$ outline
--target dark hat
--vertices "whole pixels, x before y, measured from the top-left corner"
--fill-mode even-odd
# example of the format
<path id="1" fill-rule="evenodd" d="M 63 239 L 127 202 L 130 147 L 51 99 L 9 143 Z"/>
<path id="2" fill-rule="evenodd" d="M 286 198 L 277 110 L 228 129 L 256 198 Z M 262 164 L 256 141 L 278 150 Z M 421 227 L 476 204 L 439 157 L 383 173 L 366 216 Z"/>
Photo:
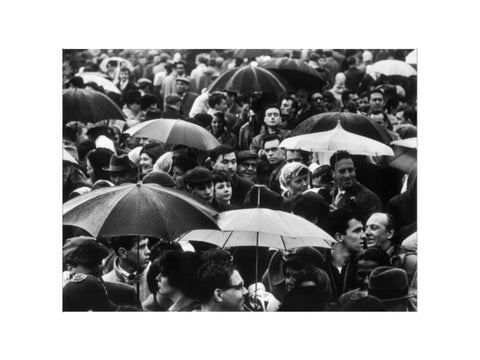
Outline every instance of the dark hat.
<path id="1" fill-rule="evenodd" d="M 193 159 L 187 156 L 183 155 L 175 155 L 172 159 L 172 169 L 174 166 L 180 168 L 184 173 L 198 166 L 197 162 Z"/>
<path id="2" fill-rule="evenodd" d="M 109 165 L 110 159 L 113 153 L 112 150 L 105 148 L 98 148 L 91 150 L 87 155 L 87 157 L 92 167 L 92 168 L 100 170 L 101 169 Z"/>
<path id="3" fill-rule="evenodd" d="M 254 151 L 250 150 L 245 150 L 241 151 L 236 154 L 237 162 L 240 163 L 246 160 L 251 159 L 257 160 L 258 158 L 258 156 Z"/>
<path id="4" fill-rule="evenodd" d="M 312 176 L 312 178 L 321 177 L 322 177 L 328 174 L 331 178 L 331 167 L 328 165 L 321 165 L 313 171 Z M 333 178 L 332 179 L 333 181 Z"/>
<path id="5" fill-rule="evenodd" d="M 373 296 L 367 296 L 363 297 L 347 302 L 342 311 L 352 311 L 356 312 L 361 311 L 367 311 L 371 312 L 378 311 L 386 311 L 386 309 L 382 302 L 377 298 Z"/>
<path id="6" fill-rule="evenodd" d="M 93 140 L 95 141 L 100 135 L 103 135 L 111 139 L 111 137 L 112 137 L 110 128 L 106 126 L 96 126 L 89 129 L 88 129 L 86 134 Z"/>
<path id="7" fill-rule="evenodd" d="M 116 311 L 117 307 L 110 301 L 105 288 L 100 279 L 94 276 L 82 274 L 75 274 L 73 278 L 63 287 L 63 311 Z"/>
<path id="8" fill-rule="evenodd" d="M 409 298 L 414 296 L 413 294 L 409 294 L 408 278 L 407 274 L 403 269 L 386 266 L 382 266 L 374 269 L 370 274 L 368 286 L 368 294 L 377 297 L 383 302 L 397 301 Z"/>
<path id="9" fill-rule="evenodd" d="M 126 154 L 119 156 L 113 154 L 110 159 L 110 162 L 109 167 L 104 167 L 103 169 L 104 171 L 113 172 L 124 172 L 131 171 L 135 169 L 135 167 L 132 163 L 129 158 Z"/>
<path id="10" fill-rule="evenodd" d="M 181 97 L 175 94 L 171 94 L 173 95 L 168 95 L 166 98 L 166 104 L 168 105 L 172 105 L 177 103 L 181 101 L 182 100 Z"/>
<path id="11" fill-rule="evenodd" d="M 311 266 L 324 269 L 326 267 L 325 260 L 323 256 L 319 251 L 312 247 L 302 247 L 294 250 L 294 252 L 286 256 L 286 260 L 283 266 L 283 271 L 284 273 L 287 267 L 291 267 L 295 269 L 300 269 L 305 268 Z"/>
<path id="12" fill-rule="evenodd" d="M 187 171 L 184 177 L 184 181 L 185 185 L 194 184 L 200 184 L 209 182 L 213 181 L 213 174 L 207 168 L 199 166 L 198 166 L 188 171 Z"/>
<path id="13" fill-rule="evenodd" d="M 153 163 L 155 163 L 158 159 L 164 152 L 164 147 L 162 144 L 158 143 L 148 143 L 143 146 L 143 147 L 140 152 L 140 154 L 145 153 L 151 158 Z"/>
<path id="14" fill-rule="evenodd" d="M 367 249 L 359 256 L 358 261 L 362 260 L 371 261 L 375 262 L 379 264 L 379 266 L 390 266 L 390 259 L 387 253 L 383 250 L 379 248 L 375 247 L 372 247 Z"/>
<path id="15" fill-rule="evenodd" d="M 62 249 L 63 253 L 63 257 L 65 262 L 70 262 L 78 264 L 100 263 L 109 253 L 108 249 L 103 245 L 95 240 L 95 238 L 86 236 L 79 236 L 68 239 Z"/>
<path id="16" fill-rule="evenodd" d="M 175 183 L 171 176 L 167 173 L 163 171 L 152 171 L 149 173 L 144 177 L 142 182 L 145 184 L 151 183 L 160 185 L 166 187 L 174 187 Z"/>
<path id="17" fill-rule="evenodd" d="M 140 103 L 141 95 L 141 93 L 137 90 L 131 90 L 127 92 L 124 97 L 124 102 L 127 104 L 136 103 L 134 102 Z"/>
<path id="18" fill-rule="evenodd" d="M 176 81 L 180 81 L 184 82 L 188 84 L 192 83 L 191 82 L 190 78 L 186 76 L 180 76 L 176 78 Z"/>

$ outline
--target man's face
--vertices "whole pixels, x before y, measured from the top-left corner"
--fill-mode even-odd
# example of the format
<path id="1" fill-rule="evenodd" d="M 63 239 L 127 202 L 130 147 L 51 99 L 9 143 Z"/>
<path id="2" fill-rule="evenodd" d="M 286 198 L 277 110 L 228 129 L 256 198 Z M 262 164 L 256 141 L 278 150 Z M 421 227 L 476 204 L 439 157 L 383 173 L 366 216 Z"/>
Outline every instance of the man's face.
<path id="1" fill-rule="evenodd" d="M 283 99 L 281 103 L 281 105 L 280 110 L 282 115 L 287 116 L 287 117 L 291 115 L 293 108 L 293 100 L 285 99 Z"/>
<path id="2" fill-rule="evenodd" d="M 213 166 L 214 170 L 221 170 L 225 171 L 231 176 L 235 175 L 237 168 L 236 156 L 234 152 L 222 155 L 218 157 Z"/>
<path id="3" fill-rule="evenodd" d="M 284 158 L 284 152 L 283 150 L 279 148 L 280 142 L 276 139 L 271 141 L 267 141 L 264 145 L 264 150 L 266 154 L 267 159 L 270 164 L 277 164 L 283 160 Z"/>
<path id="4" fill-rule="evenodd" d="M 380 126 L 385 128 L 386 129 L 387 129 L 387 125 L 384 118 L 384 114 L 382 113 L 378 113 L 376 114 L 372 114 L 370 115 L 370 119 L 372 119 L 372 121 L 376 123 Z"/>
<path id="5" fill-rule="evenodd" d="M 242 177 L 248 179 L 254 182 L 256 178 L 257 170 L 257 163 L 255 159 L 248 159 L 239 164 L 238 162 L 237 173 L 240 177 Z"/>
<path id="6" fill-rule="evenodd" d="M 111 173 L 110 176 L 111 181 L 116 187 L 125 183 L 130 183 L 134 182 L 135 175 L 133 173 L 126 171 L 128 172 L 125 172 Z"/>
<path id="7" fill-rule="evenodd" d="M 315 92 L 317 93 L 312 94 L 312 104 L 314 108 L 319 110 L 323 110 L 324 106 L 324 100 L 323 95 L 319 92 Z"/>
<path id="8" fill-rule="evenodd" d="M 363 224 L 356 219 L 351 219 L 348 223 L 348 227 L 346 231 L 345 235 L 341 234 L 340 237 L 345 249 L 349 251 L 349 253 L 359 253 L 363 248 L 363 244 L 365 240 L 365 234 L 363 228 Z"/>
<path id="9" fill-rule="evenodd" d="M 294 288 L 296 280 L 296 276 L 297 277 L 300 270 L 296 270 L 290 267 L 287 267 L 285 271 L 284 278 L 285 276 L 285 284 L 287 292 L 289 292 Z"/>
<path id="10" fill-rule="evenodd" d="M 281 121 L 280 113 L 278 109 L 276 108 L 270 108 L 266 110 L 265 115 L 264 121 L 266 126 L 271 127 L 276 127 L 280 125 Z"/>
<path id="11" fill-rule="evenodd" d="M 296 150 L 286 150 L 286 160 L 288 163 L 293 162 L 298 162 L 303 163 L 303 159 L 301 155 L 300 151 Z"/>
<path id="12" fill-rule="evenodd" d="M 129 72 L 127 71 L 120 71 L 119 76 L 120 81 L 123 81 L 121 82 L 128 80 L 129 76 Z"/>
<path id="13" fill-rule="evenodd" d="M 189 86 L 186 82 L 182 81 L 176 81 L 176 87 L 177 93 L 182 95 L 183 94 L 187 92 L 189 88 Z"/>
<path id="14" fill-rule="evenodd" d="M 357 265 L 356 278 L 361 290 L 365 290 L 368 289 L 368 283 L 369 277 L 371 273 L 375 268 L 379 266 L 379 264 L 374 261 L 366 260 L 358 260 Z"/>
<path id="15" fill-rule="evenodd" d="M 148 238 L 141 238 L 130 250 L 126 250 L 125 254 L 123 255 L 125 259 L 132 267 L 137 268 L 137 265 L 140 270 L 142 270 L 146 268 L 150 259 L 150 251 L 148 247 Z"/>
<path id="16" fill-rule="evenodd" d="M 214 186 L 215 197 L 219 202 L 224 203 L 228 202 L 231 200 L 232 192 L 231 183 L 229 182 L 216 182 Z"/>
<path id="17" fill-rule="evenodd" d="M 393 231 L 388 231 L 386 226 L 388 222 L 387 215 L 383 213 L 373 213 L 366 222 L 365 233 L 367 241 L 367 247 L 371 247 L 376 246 L 385 247 L 387 243 L 393 236 Z"/>
<path id="18" fill-rule="evenodd" d="M 192 186 L 191 194 L 208 203 L 211 203 L 213 199 L 213 182 L 208 182 L 210 183 L 198 184 Z"/>
<path id="19" fill-rule="evenodd" d="M 364 113 L 366 113 L 369 111 L 370 107 L 370 105 L 368 97 L 362 97 L 364 98 L 360 98 L 358 102 L 359 110 Z"/>
<path id="20" fill-rule="evenodd" d="M 335 170 L 333 176 L 336 181 L 338 187 L 342 190 L 350 189 L 355 185 L 356 181 L 356 174 L 353 161 L 352 159 L 343 159 L 338 161 L 335 166 Z"/>
<path id="21" fill-rule="evenodd" d="M 243 311 L 244 301 L 244 297 L 247 293 L 244 283 L 243 279 L 237 270 L 235 269 L 230 277 L 230 287 L 227 289 L 222 289 L 222 301 L 220 306 L 222 311 Z"/>
<path id="22" fill-rule="evenodd" d="M 308 94 L 307 91 L 303 90 L 299 90 L 296 92 L 296 96 L 299 107 L 306 107 L 308 98 Z"/>
<path id="23" fill-rule="evenodd" d="M 179 76 L 183 76 L 185 73 L 185 68 L 183 64 L 177 64 L 176 69 L 176 71 Z"/>
<path id="24" fill-rule="evenodd" d="M 222 98 L 220 101 L 220 103 L 215 105 L 215 109 L 219 111 L 220 112 L 224 112 L 226 111 L 228 107 L 227 102 L 226 100 Z"/>
<path id="25" fill-rule="evenodd" d="M 378 93 L 374 93 L 370 95 L 370 109 L 372 113 L 374 113 L 383 112 L 384 106 L 384 98 L 382 94 Z"/>

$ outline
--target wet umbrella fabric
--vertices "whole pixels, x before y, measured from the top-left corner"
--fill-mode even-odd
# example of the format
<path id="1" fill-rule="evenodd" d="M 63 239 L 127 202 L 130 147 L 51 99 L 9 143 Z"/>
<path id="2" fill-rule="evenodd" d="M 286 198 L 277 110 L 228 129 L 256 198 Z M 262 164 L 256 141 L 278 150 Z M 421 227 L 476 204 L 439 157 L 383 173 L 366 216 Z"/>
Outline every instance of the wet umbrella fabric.
<path id="1" fill-rule="evenodd" d="M 211 229 L 218 229 L 216 221 L 217 212 L 185 193 L 178 190 L 163 187 L 156 184 L 127 184 L 115 187 L 101 188 L 70 200 L 63 205 L 63 224 L 76 226 L 85 230 L 93 236 L 98 237 L 103 237 L 129 235 L 141 235 L 172 239 L 190 230 L 202 228 Z"/>
<path id="2" fill-rule="evenodd" d="M 332 130 L 296 136 L 285 139 L 281 142 L 280 147 L 287 149 L 299 149 L 312 152 L 335 152 L 341 150 L 345 150 L 352 154 L 365 155 L 373 155 L 380 156 L 382 155 L 393 156 L 394 152 L 390 147 L 378 141 L 346 131 L 342 127 L 339 120 L 337 126 Z"/>
<path id="3" fill-rule="evenodd" d="M 102 120 L 118 119 L 125 120 L 125 116 L 119 107 L 106 95 L 100 92 L 89 89 L 71 88 L 69 89 L 63 90 L 63 122 L 67 123 L 71 121 L 78 121 L 85 124 L 90 123 L 95 123 Z"/>
<path id="4" fill-rule="evenodd" d="M 182 144 L 202 150 L 210 150 L 221 144 L 218 140 L 210 133 L 205 129 L 195 124 L 183 120 L 169 119 L 155 119 L 140 123 L 124 132 L 134 137 L 141 137 L 155 139 L 166 144 Z"/>
<path id="5" fill-rule="evenodd" d="M 323 131 L 333 130 L 337 125 L 339 120 L 341 121 L 341 125 L 346 131 L 388 144 L 393 140 L 385 129 L 368 118 L 362 115 L 344 112 L 329 112 L 315 115 L 307 119 L 296 127 L 290 134 L 289 137 Z"/>
<path id="6" fill-rule="evenodd" d="M 371 70 L 378 73 L 382 74 L 386 76 L 401 76 L 405 77 L 416 76 L 417 74 L 416 70 L 409 64 L 403 61 L 391 59 L 387 60 L 382 60 L 377 62 L 372 65 Z"/>
<path id="7" fill-rule="evenodd" d="M 417 165 L 417 138 L 409 138 L 407 139 L 399 140 L 391 142 L 390 145 L 394 152 L 394 156 L 388 159 L 388 165 L 392 167 L 396 168 L 406 173 L 410 173 Z"/>
<path id="8" fill-rule="evenodd" d="M 251 95 L 261 93 L 269 93 L 280 94 L 291 90 L 291 86 L 280 76 L 266 69 L 250 65 L 232 69 L 222 74 L 210 87 L 209 92 L 220 91 L 229 91 L 247 95 Z"/>
<path id="9" fill-rule="evenodd" d="M 279 74 L 291 85 L 296 89 L 302 88 L 310 91 L 315 90 L 321 90 L 326 85 L 326 81 L 321 74 L 303 61 L 297 59 L 285 58 L 275 58 L 260 64 L 260 66 Z"/>
<path id="10" fill-rule="evenodd" d="M 85 73 L 80 73 L 76 75 L 80 77 L 84 80 L 84 83 L 93 82 L 100 86 L 102 86 L 105 91 L 115 93 L 120 95 L 121 93 L 117 86 L 115 86 L 113 82 L 107 79 L 100 73 L 96 73 L 92 72 L 92 73 L 87 72 Z"/>

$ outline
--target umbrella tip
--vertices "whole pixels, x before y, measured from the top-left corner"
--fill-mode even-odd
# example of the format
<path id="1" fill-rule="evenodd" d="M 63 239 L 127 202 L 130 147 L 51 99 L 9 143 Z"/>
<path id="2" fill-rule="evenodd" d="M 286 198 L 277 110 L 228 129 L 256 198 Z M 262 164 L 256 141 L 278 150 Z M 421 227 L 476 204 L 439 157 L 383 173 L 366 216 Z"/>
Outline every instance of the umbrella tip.
<path id="1" fill-rule="evenodd" d="M 140 180 L 139 181 L 138 180 L 136 184 L 139 188 L 142 184 L 142 181 Z"/>

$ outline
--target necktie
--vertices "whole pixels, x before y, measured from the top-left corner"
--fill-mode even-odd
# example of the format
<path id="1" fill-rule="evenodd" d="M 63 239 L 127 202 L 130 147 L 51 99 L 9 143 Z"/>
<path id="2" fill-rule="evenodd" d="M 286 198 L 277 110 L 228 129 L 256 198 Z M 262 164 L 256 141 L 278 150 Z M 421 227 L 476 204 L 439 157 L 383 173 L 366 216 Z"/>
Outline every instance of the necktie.
<path id="1" fill-rule="evenodd" d="M 343 197 L 345 193 L 345 191 L 339 191 L 337 195 L 336 196 L 334 203 L 334 204 L 337 208 L 339 203 Z"/>

